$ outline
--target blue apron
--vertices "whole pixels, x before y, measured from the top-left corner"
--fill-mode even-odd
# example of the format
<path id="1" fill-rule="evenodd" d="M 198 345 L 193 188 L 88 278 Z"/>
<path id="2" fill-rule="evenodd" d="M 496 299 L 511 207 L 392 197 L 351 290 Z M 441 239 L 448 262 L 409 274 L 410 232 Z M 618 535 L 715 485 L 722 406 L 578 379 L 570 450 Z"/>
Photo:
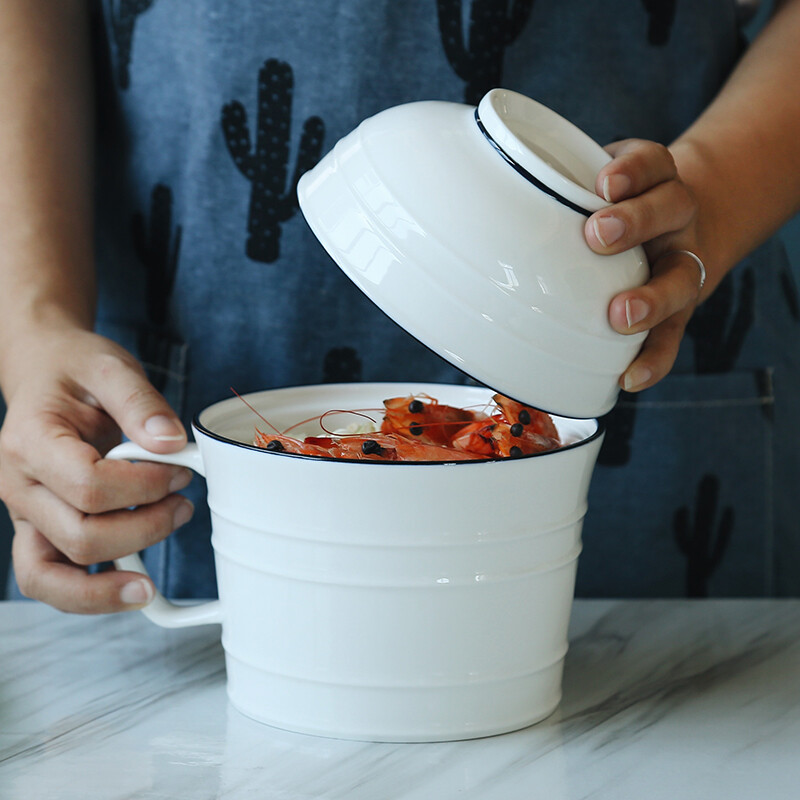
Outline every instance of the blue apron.
<path id="1" fill-rule="evenodd" d="M 130 348 L 145 364 L 151 378 L 188 425 L 196 411 L 230 394 L 287 385 L 362 380 L 467 381 L 385 317 L 334 266 L 297 211 L 296 178 L 365 117 L 397 104 L 426 98 L 476 103 L 486 90 L 499 85 L 527 94 L 565 115 L 601 143 L 632 136 L 668 143 L 691 123 L 716 94 L 743 50 L 734 0 L 608 0 L 602 3 L 573 0 L 232 0 L 106 0 L 95 9 L 98 115 L 97 253 L 100 290 L 98 329 Z M 771 241 L 735 269 L 692 321 L 672 376 L 640 395 L 624 395 L 607 420 L 608 434 L 592 486 L 576 592 L 589 596 L 782 595 L 800 592 L 800 554 L 794 501 L 800 479 L 797 399 L 800 395 L 800 309 L 790 270 L 778 245 Z M 199 477 L 187 492 L 197 507 L 194 521 L 146 553 L 146 561 L 158 586 L 169 596 L 204 597 L 216 594 L 205 487 Z"/>

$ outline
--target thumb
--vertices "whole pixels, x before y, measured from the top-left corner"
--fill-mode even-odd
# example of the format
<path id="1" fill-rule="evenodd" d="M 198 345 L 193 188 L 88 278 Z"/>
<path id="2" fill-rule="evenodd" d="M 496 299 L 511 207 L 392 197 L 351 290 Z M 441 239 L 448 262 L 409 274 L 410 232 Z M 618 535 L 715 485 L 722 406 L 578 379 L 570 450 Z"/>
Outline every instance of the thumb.
<path id="1" fill-rule="evenodd" d="M 137 444 L 154 453 L 167 453 L 179 451 L 186 443 L 188 437 L 180 420 L 164 398 L 150 383 L 139 364 L 132 359 L 113 357 L 103 362 L 101 367 L 88 376 L 86 386 L 105 411 L 109 414 L 128 438 Z"/>

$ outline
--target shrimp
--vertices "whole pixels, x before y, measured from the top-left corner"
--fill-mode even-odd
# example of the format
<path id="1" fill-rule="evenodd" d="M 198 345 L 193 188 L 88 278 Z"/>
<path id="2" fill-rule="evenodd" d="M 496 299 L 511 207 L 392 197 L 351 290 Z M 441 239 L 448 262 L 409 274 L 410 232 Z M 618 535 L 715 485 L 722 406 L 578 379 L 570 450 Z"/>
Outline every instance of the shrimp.
<path id="1" fill-rule="evenodd" d="M 495 457 L 517 457 L 560 447 L 560 441 L 557 429 L 550 416 L 544 412 L 527 407 L 500 394 L 495 394 L 493 398 L 498 410 L 489 419 L 473 423 L 462 428 L 454 439 L 452 444 L 455 448 Z"/>
<path id="2" fill-rule="evenodd" d="M 478 458 L 516 457 L 554 448 L 560 446 L 559 436 L 551 417 L 546 413 L 525 406 L 500 394 L 496 394 L 492 397 L 497 409 L 491 415 L 478 411 L 447 406 L 425 395 L 397 398 L 384 401 L 386 411 L 381 430 L 408 437 L 422 443 L 444 446 Z"/>
<path id="3" fill-rule="evenodd" d="M 408 461 L 431 462 L 447 462 L 473 460 L 484 458 L 481 454 L 456 450 L 454 447 L 425 443 L 398 435 L 389 434 L 396 442 L 396 452 L 399 460 Z"/>
<path id="4" fill-rule="evenodd" d="M 521 424 L 527 432 L 533 433 L 546 438 L 554 440 L 560 444 L 559 435 L 553 420 L 548 413 L 524 405 L 498 393 L 492 398 L 502 413 L 506 422 L 511 426 L 517 423 Z"/>
<path id="5" fill-rule="evenodd" d="M 454 438 L 465 425 L 487 417 L 483 413 L 441 404 L 437 400 L 426 395 L 416 395 L 403 398 L 394 398 L 384 401 L 385 414 L 381 427 L 381 432 L 398 434 L 426 444 L 451 447 Z"/>
<path id="6" fill-rule="evenodd" d="M 451 448 L 414 441 L 394 434 L 347 434 L 339 436 L 307 437 L 302 441 L 280 434 L 266 434 L 257 430 L 254 442 L 256 446 L 273 451 L 297 454 L 354 460 L 401 461 L 450 461 L 473 460 L 482 456 L 471 453 L 458 451 Z"/>
<path id="7" fill-rule="evenodd" d="M 306 443 L 292 437 L 277 433 L 265 433 L 256 427 L 253 444 L 264 449 L 275 452 L 283 452 L 295 454 L 325 456 L 329 458 L 330 454 L 327 448 L 311 443 Z"/>
<path id="8" fill-rule="evenodd" d="M 479 410 L 457 408 L 443 404 L 425 394 L 384 400 L 385 414 L 379 431 L 372 433 L 346 433 L 309 436 L 301 441 L 282 432 L 266 433 L 256 429 L 254 445 L 273 451 L 339 459 L 384 461 L 445 462 L 486 459 L 513 458 L 559 447 L 560 442 L 557 430 L 550 415 L 497 394 L 492 397 L 495 409 Z"/>
<path id="9" fill-rule="evenodd" d="M 478 420 L 463 427 L 453 439 L 452 446 L 459 451 L 474 453 L 487 458 L 495 457 L 497 453 L 497 447 L 493 435 L 498 422 L 489 418 L 484 420 Z"/>
<path id="10" fill-rule="evenodd" d="M 557 448 L 561 445 L 557 429 L 551 417 L 544 412 L 526 406 L 502 395 L 496 393 L 492 398 L 499 409 L 492 417 L 493 426 L 485 428 L 477 434 L 482 440 L 487 438 L 497 457 L 517 457 Z M 470 446 L 470 442 L 465 442 L 462 437 L 453 446 Z"/>
<path id="11" fill-rule="evenodd" d="M 371 460 L 394 461 L 398 459 L 393 441 L 387 437 L 371 434 L 345 434 L 340 436 L 314 437 L 308 437 L 304 440 L 305 444 L 312 446 L 321 446 L 327 449 L 329 457 L 357 460 Z"/>

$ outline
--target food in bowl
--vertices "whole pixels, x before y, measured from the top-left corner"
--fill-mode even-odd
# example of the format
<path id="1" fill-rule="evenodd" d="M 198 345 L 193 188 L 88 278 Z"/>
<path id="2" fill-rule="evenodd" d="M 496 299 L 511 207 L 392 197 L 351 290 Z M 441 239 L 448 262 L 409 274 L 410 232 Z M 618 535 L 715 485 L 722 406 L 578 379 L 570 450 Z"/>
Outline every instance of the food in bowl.
<path id="1" fill-rule="evenodd" d="M 326 431 L 323 416 L 318 420 L 326 435 L 298 437 L 289 435 L 291 428 L 281 432 L 271 426 L 268 420 L 261 418 L 273 430 L 266 432 L 256 428 L 253 444 L 271 451 L 299 455 L 355 460 L 433 462 L 514 458 L 555 449 L 561 446 L 558 430 L 549 414 L 522 404 L 500 394 L 493 395 L 491 405 L 477 409 L 455 407 L 441 403 L 435 398 L 425 394 L 385 399 L 381 426 L 363 411 L 356 410 L 349 412 L 371 423 L 355 425 L 352 431 L 342 430 Z"/>

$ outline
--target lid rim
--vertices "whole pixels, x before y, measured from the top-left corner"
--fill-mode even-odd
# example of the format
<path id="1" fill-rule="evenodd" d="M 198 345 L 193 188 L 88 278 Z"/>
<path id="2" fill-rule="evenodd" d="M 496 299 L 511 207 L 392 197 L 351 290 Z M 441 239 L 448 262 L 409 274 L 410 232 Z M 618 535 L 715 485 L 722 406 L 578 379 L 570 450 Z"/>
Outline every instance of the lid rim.
<path id="1" fill-rule="evenodd" d="M 513 162 L 522 166 L 548 188 L 576 205 L 593 213 L 612 205 L 594 191 L 597 172 L 613 159 L 595 140 L 574 124 L 553 110 L 526 96 L 507 89 L 496 88 L 488 91 L 478 105 L 483 125 L 504 152 L 510 155 Z M 543 153 L 531 144 L 519 127 L 534 125 L 535 138 L 547 147 L 547 139 L 552 140 L 557 150 Z M 563 156 L 574 161 L 565 173 L 567 163 L 562 161 Z M 567 151 L 555 154 L 566 145 Z"/>
<path id="2" fill-rule="evenodd" d="M 536 177 L 510 156 L 491 135 L 482 122 L 479 114 L 479 110 L 476 106 L 474 114 L 475 120 L 480 131 L 493 148 L 516 172 L 541 191 L 550 196 L 566 207 L 587 217 L 591 216 L 594 212 L 583 207 L 571 201 Z"/>

